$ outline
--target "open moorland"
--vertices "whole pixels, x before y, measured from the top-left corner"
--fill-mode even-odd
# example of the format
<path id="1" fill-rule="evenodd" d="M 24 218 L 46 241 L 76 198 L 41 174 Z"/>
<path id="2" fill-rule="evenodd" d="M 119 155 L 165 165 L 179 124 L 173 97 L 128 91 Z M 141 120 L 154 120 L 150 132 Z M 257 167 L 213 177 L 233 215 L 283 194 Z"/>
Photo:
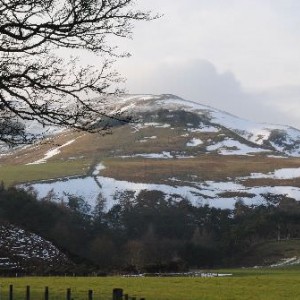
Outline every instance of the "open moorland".
<path id="1" fill-rule="evenodd" d="M 101 162 L 105 165 L 106 169 L 102 171 L 103 176 L 135 182 L 159 183 L 168 181 L 174 176 L 184 181 L 190 181 L 193 177 L 200 181 L 210 180 L 221 181 L 248 176 L 252 173 L 267 173 L 282 168 L 295 168 L 300 166 L 300 159 L 296 157 L 269 157 L 264 154 L 252 156 L 230 155 L 223 156 L 213 152 L 207 153 L 199 148 L 190 153 L 184 148 L 188 138 L 179 135 L 185 131 L 176 132 L 164 129 L 146 128 L 137 134 L 130 131 L 128 126 L 115 129 L 112 135 L 94 135 L 88 134 L 80 135 L 76 132 L 66 132 L 40 144 L 13 152 L 9 155 L 0 157 L 0 178 L 7 186 L 20 183 L 52 179 L 73 176 L 87 176 L 91 174 L 96 164 Z M 286 185 L 299 186 L 299 182 L 295 180 L 260 179 L 242 180 L 246 186 L 256 186 L 268 184 L 273 185 Z M 142 153 L 151 155 L 153 153 L 169 153 L 175 149 L 185 151 L 185 157 L 177 158 L 146 158 L 134 156 L 134 154 Z M 33 163 L 44 158 L 46 153 L 58 149 L 57 154 L 41 163 Z M 157 136 L 157 139 L 144 139 L 150 136 Z M 63 146 L 69 141 L 69 145 Z M 204 139 L 202 134 L 201 139 Z"/>

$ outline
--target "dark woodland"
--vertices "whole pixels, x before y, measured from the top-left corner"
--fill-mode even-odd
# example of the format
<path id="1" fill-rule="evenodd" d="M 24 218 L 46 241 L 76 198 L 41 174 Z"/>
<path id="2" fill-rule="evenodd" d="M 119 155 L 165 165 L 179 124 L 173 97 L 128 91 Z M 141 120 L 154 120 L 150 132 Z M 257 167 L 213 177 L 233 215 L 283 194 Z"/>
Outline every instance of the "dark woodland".
<path id="1" fill-rule="evenodd" d="M 297 201 L 283 197 L 278 198 L 271 195 L 265 195 L 268 205 L 248 207 L 239 201 L 233 210 L 222 210 L 206 206 L 200 207 L 194 207 L 185 199 L 180 200 L 174 195 L 175 201 L 171 198 L 166 201 L 162 193 L 145 191 L 140 195 L 136 202 L 132 202 L 129 195 L 119 195 L 122 201 L 107 211 L 103 211 L 104 200 L 100 195 L 97 207 L 93 211 L 83 199 L 70 195 L 67 202 L 53 202 L 51 193 L 41 201 L 36 199 L 34 192 L 28 193 L 12 188 L 7 189 L 3 188 L 0 192 L 0 217 L 2 222 L 8 222 L 34 232 L 51 241 L 74 262 L 73 266 L 62 272 L 71 272 L 86 273 L 95 272 L 101 274 L 109 273 L 176 272 L 192 269 L 240 266 L 250 265 L 260 259 L 259 252 L 252 262 L 249 253 L 258 245 L 271 241 L 278 243 L 284 243 L 290 240 L 300 238 L 300 205 Z"/>

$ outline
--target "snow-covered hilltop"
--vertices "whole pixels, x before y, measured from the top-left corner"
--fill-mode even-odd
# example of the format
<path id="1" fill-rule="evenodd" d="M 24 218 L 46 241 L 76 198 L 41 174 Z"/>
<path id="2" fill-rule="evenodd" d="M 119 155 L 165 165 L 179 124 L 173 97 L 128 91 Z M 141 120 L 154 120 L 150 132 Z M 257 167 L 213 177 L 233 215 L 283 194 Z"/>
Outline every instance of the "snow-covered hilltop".
<path id="1" fill-rule="evenodd" d="M 176 126 L 177 125 L 176 118 L 180 117 L 179 112 L 185 112 L 188 114 L 194 114 L 194 118 L 193 122 L 186 122 L 181 126 L 186 126 L 189 132 L 201 132 L 205 133 L 214 132 L 219 132 L 220 136 L 225 133 L 220 131 L 225 130 L 229 131 L 236 136 L 238 140 L 232 139 L 232 137 L 225 136 L 216 143 L 206 144 L 208 152 L 215 151 L 225 155 L 235 154 L 239 155 L 264 151 L 268 150 L 273 151 L 289 156 L 300 157 L 300 131 L 289 126 L 259 123 L 243 119 L 217 109 L 191 101 L 185 100 L 173 95 L 124 95 L 117 97 L 109 97 L 105 99 L 94 99 L 93 105 L 103 111 L 107 111 L 108 115 L 120 114 L 122 116 L 128 116 L 132 117 L 137 121 L 135 129 L 147 126 L 162 127 L 172 127 L 171 123 Z M 24 121 L 25 131 L 29 136 L 33 136 L 39 139 L 48 138 L 64 132 L 67 128 L 60 128 L 53 126 L 43 126 L 35 121 Z M 5 144 L 0 144 L 0 153 L 10 151 Z M 163 112 L 165 112 L 163 123 L 160 117 L 163 116 Z M 95 124 L 101 122 L 100 120 L 95 120 Z M 177 114 L 173 116 L 171 112 L 177 112 Z M 193 145 L 192 140 L 189 145 Z M 228 149 L 236 151 L 227 151 Z"/>
<path id="2" fill-rule="evenodd" d="M 168 110 L 169 112 L 182 110 L 190 113 L 194 113 L 198 115 L 201 120 L 197 127 L 191 130 L 207 132 L 217 130 L 222 127 L 231 131 L 247 141 L 253 144 L 259 149 L 268 149 L 277 151 L 292 156 L 300 156 L 300 131 L 294 128 L 288 126 L 262 123 L 258 123 L 240 118 L 225 112 L 192 101 L 188 101 L 172 95 L 161 95 L 157 96 L 151 95 L 140 95 L 130 96 L 120 97 L 110 108 L 115 112 L 126 113 L 129 115 L 137 115 L 143 113 L 151 113 L 162 110 Z M 229 141 L 230 147 L 238 147 L 240 146 Z M 227 142 L 222 146 L 226 147 Z"/>

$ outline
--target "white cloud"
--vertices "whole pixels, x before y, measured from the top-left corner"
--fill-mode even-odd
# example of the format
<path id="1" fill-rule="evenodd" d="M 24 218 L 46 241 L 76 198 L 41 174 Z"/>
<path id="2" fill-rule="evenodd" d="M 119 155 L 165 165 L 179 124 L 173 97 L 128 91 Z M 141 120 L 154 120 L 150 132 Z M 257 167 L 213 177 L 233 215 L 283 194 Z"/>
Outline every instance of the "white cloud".
<path id="1" fill-rule="evenodd" d="M 133 53 L 133 57 L 116 65 L 128 79 L 128 88 L 129 92 L 154 93 L 166 92 L 180 95 L 186 98 L 199 101 L 250 119 L 269 122 L 289 124 L 300 128 L 297 113 L 300 107 L 298 103 L 300 82 L 300 2 L 296 0 L 191 0 L 139 0 L 141 7 L 149 8 L 165 14 L 161 19 L 148 23 L 137 24 L 133 41 L 126 42 L 122 45 Z"/>
<path id="2" fill-rule="evenodd" d="M 150 62 L 156 64 L 170 59 L 175 60 L 185 60 L 204 58 L 212 62 L 221 70 L 231 70 L 241 81 L 244 87 L 271 87 L 290 84 L 300 84 L 300 70 L 300 38 L 299 13 L 294 13 L 299 6 L 299 1 L 267 0 L 224 0 L 166 0 L 162 1 L 156 0 L 149 1 L 141 0 L 143 6 L 151 8 L 156 11 L 162 11 L 165 15 L 159 20 L 149 23 L 137 25 L 134 40 L 125 45 L 132 50 L 134 57 L 125 64 L 124 68 L 129 69 L 134 65 L 138 65 Z"/>

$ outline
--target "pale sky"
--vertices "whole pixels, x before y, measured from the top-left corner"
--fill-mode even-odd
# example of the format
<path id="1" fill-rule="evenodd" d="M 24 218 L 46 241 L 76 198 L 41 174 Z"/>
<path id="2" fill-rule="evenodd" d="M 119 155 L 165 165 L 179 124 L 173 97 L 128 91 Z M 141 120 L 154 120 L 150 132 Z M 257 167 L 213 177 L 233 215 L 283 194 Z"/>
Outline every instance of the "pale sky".
<path id="1" fill-rule="evenodd" d="M 132 57 L 118 62 L 115 67 L 127 78 L 126 89 L 131 93 L 170 93 L 224 110 L 242 117 L 258 121 L 285 124 L 300 128 L 300 0 L 150 0 L 139 0 L 137 5 L 164 14 L 158 21 L 136 23 L 133 39 L 120 42 L 120 48 L 132 52 Z"/>

